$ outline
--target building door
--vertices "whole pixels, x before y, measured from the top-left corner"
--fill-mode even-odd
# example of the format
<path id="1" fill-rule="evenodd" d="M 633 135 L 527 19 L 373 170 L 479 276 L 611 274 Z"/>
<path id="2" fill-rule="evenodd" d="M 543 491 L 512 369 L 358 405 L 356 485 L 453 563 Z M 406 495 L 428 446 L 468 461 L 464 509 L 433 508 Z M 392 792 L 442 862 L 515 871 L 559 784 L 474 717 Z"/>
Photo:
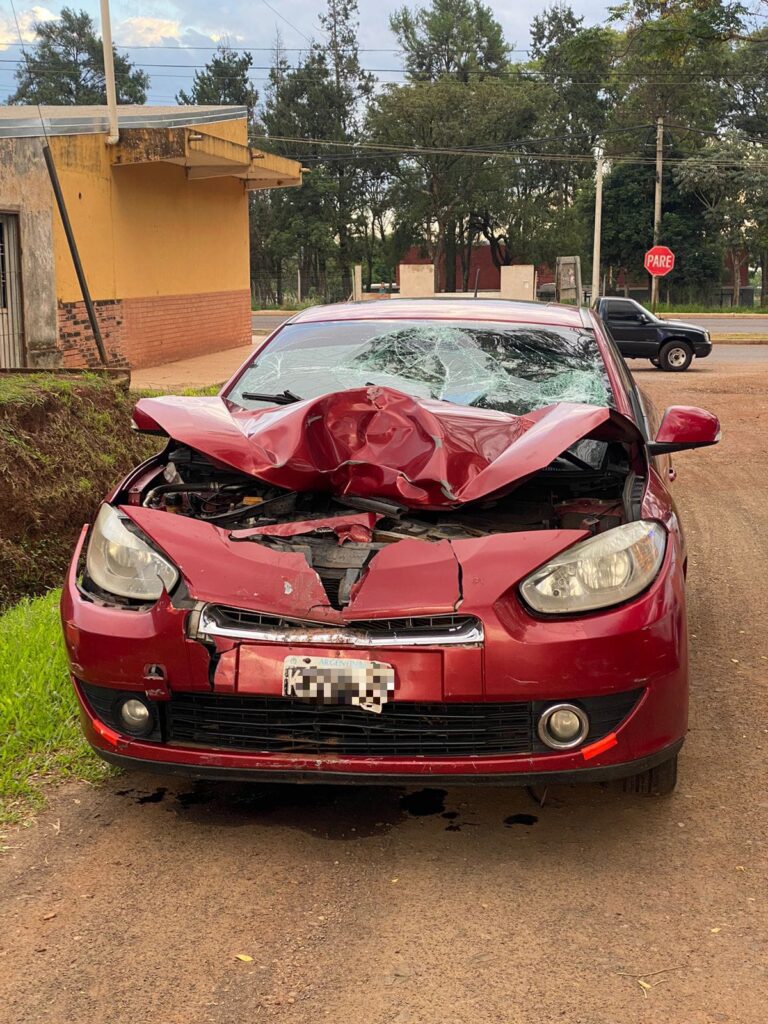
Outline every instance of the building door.
<path id="1" fill-rule="evenodd" d="M 25 349 L 23 331 L 18 217 L 13 214 L 0 214 L 0 368 L 16 368 L 25 366 Z"/>

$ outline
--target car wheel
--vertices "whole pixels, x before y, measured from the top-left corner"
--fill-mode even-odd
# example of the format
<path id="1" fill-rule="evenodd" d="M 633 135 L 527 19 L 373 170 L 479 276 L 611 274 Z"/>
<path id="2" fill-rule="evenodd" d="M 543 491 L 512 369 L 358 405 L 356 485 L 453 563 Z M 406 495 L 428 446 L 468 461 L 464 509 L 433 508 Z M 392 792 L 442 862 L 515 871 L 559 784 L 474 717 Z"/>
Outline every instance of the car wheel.
<path id="1" fill-rule="evenodd" d="M 652 768 L 624 780 L 623 787 L 625 792 L 643 795 L 664 796 L 671 794 L 675 788 L 677 779 L 677 772 L 678 756 L 674 755 L 673 757 Z"/>
<path id="2" fill-rule="evenodd" d="M 689 366 L 693 357 L 693 350 L 685 341 L 669 341 L 662 348 L 659 354 L 659 360 L 660 366 L 663 370 L 668 371 L 680 372 L 686 370 Z"/>
<path id="3" fill-rule="evenodd" d="M 659 358 L 657 357 L 652 357 L 650 360 L 651 364 L 655 367 L 659 369 L 661 368 Z"/>

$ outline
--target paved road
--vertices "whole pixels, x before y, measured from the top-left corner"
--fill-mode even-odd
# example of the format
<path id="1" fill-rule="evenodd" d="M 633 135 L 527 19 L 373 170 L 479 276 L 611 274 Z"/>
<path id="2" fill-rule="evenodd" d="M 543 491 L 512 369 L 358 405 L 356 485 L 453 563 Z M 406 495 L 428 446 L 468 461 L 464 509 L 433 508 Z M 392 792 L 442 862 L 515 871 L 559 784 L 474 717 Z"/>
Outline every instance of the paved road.
<path id="1" fill-rule="evenodd" d="M 12 1024 L 217 1024 L 329 1022 L 357 1024 L 765 1024 L 768 992 L 768 833 L 765 610 L 768 594 L 768 513 L 762 481 L 768 477 L 768 447 L 756 423 L 768 422 L 764 367 L 738 363 L 676 375 L 641 369 L 638 376 L 660 407 L 674 402 L 708 405 L 722 417 L 725 440 L 719 448 L 677 456 L 677 494 L 689 541 L 692 695 L 690 733 L 681 760 L 681 786 L 669 800 L 648 800 L 598 786 L 550 789 L 543 807 L 521 790 L 470 788 L 420 790 L 201 785 L 144 776 L 119 776 L 99 788 L 73 783 L 53 793 L 36 826 L 10 834 L 0 864 L 0 1017 Z"/>
<path id="2" fill-rule="evenodd" d="M 689 315 L 681 316 L 686 322 L 700 325 L 714 334 L 745 334 L 768 337 L 768 313 L 763 315 L 713 318 L 704 316 Z M 252 319 L 253 331 L 271 331 L 294 314 L 288 313 L 253 314 Z"/>
<path id="3" fill-rule="evenodd" d="M 751 316 L 717 317 L 700 316 L 691 314 L 681 314 L 674 319 L 679 319 L 685 322 L 701 326 L 713 334 L 747 334 L 768 337 L 768 314 L 760 314 Z"/>
<path id="4" fill-rule="evenodd" d="M 265 314 L 256 314 L 252 315 L 252 329 L 255 331 L 271 331 L 291 317 L 294 313 L 281 313 Z"/>
<path id="5" fill-rule="evenodd" d="M 684 374 L 688 376 L 696 374 L 712 373 L 727 368 L 734 368 L 739 366 L 748 367 L 768 363 L 768 345 L 752 344 L 716 344 L 712 355 L 704 359 L 694 359 L 689 370 Z M 650 366 L 647 360 L 628 359 L 628 364 L 632 370 L 643 371 Z M 669 374 L 670 378 L 678 375 Z"/>

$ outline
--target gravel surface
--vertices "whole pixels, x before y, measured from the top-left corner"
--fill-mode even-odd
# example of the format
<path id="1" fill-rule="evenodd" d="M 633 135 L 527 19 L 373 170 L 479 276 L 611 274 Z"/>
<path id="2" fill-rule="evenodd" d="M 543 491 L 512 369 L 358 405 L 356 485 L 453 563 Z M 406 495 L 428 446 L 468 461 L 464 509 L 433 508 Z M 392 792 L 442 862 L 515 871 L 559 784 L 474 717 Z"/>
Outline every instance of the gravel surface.
<path id="1" fill-rule="evenodd" d="M 255 1022 L 374 1024 L 765 1024 L 768 998 L 766 792 L 768 638 L 765 630 L 768 445 L 768 364 L 730 365 L 710 360 L 682 376 L 641 369 L 636 375 L 657 404 L 703 404 L 720 414 L 725 438 L 719 449 L 678 455 L 676 491 L 689 538 L 692 668 L 691 729 L 681 760 L 681 782 L 672 799 L 648 800 L 598 786 L 550 789 L 542 807 L 521 790 L 468 788 L 429 790 L 195 785 L 142 776 L 122 776 L 97 789 L 75 783 L 55 790 L 35 826 L 11 834 L 0 862 L 0 1020 L 15 1024 L 249 1024 Z"/>

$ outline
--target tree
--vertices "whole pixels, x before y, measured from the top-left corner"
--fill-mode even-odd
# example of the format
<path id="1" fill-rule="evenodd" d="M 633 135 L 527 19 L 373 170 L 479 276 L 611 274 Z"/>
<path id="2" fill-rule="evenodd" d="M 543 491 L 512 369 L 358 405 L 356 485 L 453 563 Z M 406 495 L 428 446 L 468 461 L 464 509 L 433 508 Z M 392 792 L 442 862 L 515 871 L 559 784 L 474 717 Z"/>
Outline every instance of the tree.
<path id="1" fill-rule="evenodd" d="M 723 119 L 728 110 L 729 92 L 723 85 L 731 64 L 731 38 L 741 30 L 745 9 L 739 2 L 725 3 L 715 0 L 627 0 L 610 11 L 613 19 L 626 25 L 623 42 L 617 51 L 610 87 L 612 106 L 611 127 L 621 129 L 653 122 L 660 116 L 678 128 L 678 140 L 695 149 L 701 140 L 695 130 L 711 129 Z M 623 138 L 617 135 L 610 149 L 614 153 L 631 151 L 632 137 L 631 133 Z M 694 129 L 693 135 L 685 136 L 687 129 Z"/>
<path id="2" fill-rule="evenodd" d="M 354 147 L 363 137 L 362 115 L 373 89 L 373 78 L 361 69 L 357 38 L 357 0 L 327 0 L 327 7 L 319 20 L 328 41 L 312 44 L 308 54 L 295 68 L 289 67 L 281 52 L 276 53 L 263 113 L 267 137 L 277 137 L 269 146 L 278 152 L 295 154 L 297 142 L 280 143 L 279 137 L 309 141 L 301 146 L 301 157 L 311 169 L 303 187 L 286 198 L 285 211 L 295 225 L 297 248 L 302 248 L 302 279 L 327 295 L 329 260 L 335 259 L 339 268 L 341 293 L 346 297 L 352 290 L 353 239 L 350 226 L 362 200 L 361 173 L 363 162 L 355 157 Z"/>
<path id="3" fill-rule="evenodd" d="M 539 146 L 539 150 L 581 157 L 592 152 L 601 140 L 609 109 L 608 87 L 617 41 L 617 32 L 600 26 L 585 28 L 581 17 L 577 17 L 570 6 L 557 3 L 533 18 L 531 29 L 531 62 L 525 71 L 541 80 L 540 88 L 546 109 L 544 136 L 552 138 L 552 144 Z M 577 159 L 556 161 L 539 165 L 539 172 L 548 192 L 559 194 L 559 202 L 565 209 L 572 205 L 582 180 L 592 177 L 592 163 Z"/>
<path id="4" fill-rule="evenodd" d="M 456 253 L 451 245 L 458 224 L 463 241 L 476 232 L 474 224 L 477 212 L 491 195 L 497 199 L 516 169 L 506 150 L 514 147 L 514 141 L 530 133 L 537 117 L 529 86 L 512 78 L 486 78 L 466 83 L 454 78 L 445 77 L 434 82 L 417 82 L 402 88 L 390 87 L 378 96 L 370 111 L 369 126 L 373 138 L 392 147 L 403 147 L 403 156 L 392 161 L 391 174 L 397 185 L 398 214 L 424 224 L 424 237 L 438 274 L 444 263 L 446 274 L 446 290 L 455 290 Z M 486 148 L 503 139 L 505 143 L 498 156 L 478 154 L 472 157 L 464 151 L 474 148 Z M 407 152 L 414 149 L 425 150 L 418 153 Z"/>
<path id="5" fill-rule="evenodd" d="M 738 291 L 741 279 L 741 269 L 747 260 L 753 245 L 761 255 L 764 283 L 766 274 L 765 258 L 768 247 L 768 161 L 761 146 L 757 147 L 737 136 L 726 136 L 710 141 L 702 152 L 681 163 L 675 170 L 675 182 L 683 192 L 695 195 L 703 206 L 710 224 L 721 235 L 733 273 L 734 301 L 738 303 Z"/>
<path id="6" fill-rule="evenodd" d="M 258 102 L 258 93 L 248 76 L 254 63 L 250 52 L 237 53 L 225 43 L 221 43 L 202 71 L 196 71 L 190 93 L 180 90 L 176 98 L 178 103 L 188 105 L 200 104 L 205 105 L 228 105 L 243 106 L 247 108 L 249 126 L 253 124 L 256 106 Z"/>
<path id="7" fill-rule="evenodd" d="M 768 77 L 768 29 L 763 29 L 745 38 L 738 43 L 734 50 L 729 78 L 731 89 L 732 107 L 729 120 L 733 127 L 750 135 L 757 141 L 765 143 L 768 139 L 768 90 L 764 87 Z"/>
<path id="8" fill-rule="evenodd" d="M 507 76 L 509 64 L 509 47 L 493 10 L 476 0 L 431 0 L 431 4 L 413 13 L 405 6 L 390 16 L 390 25 L 404 54 L 404 61 L 411 87 L 448 81 L 468 87 L 480 85 L 487 77 Z M 476 231 L 471 209 L 464 203 L 450 203 L 458 212 L 443 224 L 437 223 L 436 250 L 439 254 L 435 272 L 439 277 L 439 265 L 445 264 L 445 291 L 456 291 L 457 249 L 462 263 L 463 288 L 467 289 L 469 260 Z M 471 162 L 478 166 L 477 158 L 465 158 L 463 169 L 466 182 L 478 179 L 471 167 Z M 408 173 L 399 175 L 398 188 L 400 195 L 407 195 Z M 411 220 L 418 211 L 420 197 L 412 195 Z M 450 125 L 454 112 L 444 108 L 444 116 Z M 425 223 L 427 237 L 431 237 L 431 224 Z"/>
<path id="9" fill-rule="evenodd" d="M 653 208 L 654 176 L 652 166 L 623 163 L 612 166 L 604 181 L 602 232 L 602 262 L 616 274 L 623 272 L 626 287 L 631 279 L 644 282 L 648 279 L 643 266 L 643 255 L 653 243 Z M 713 229 L 699 200 L 691 193 L 682 191 L 677 185 L 675 173 L 669 164 L 664 173 L 663 186 L 664 201 L 661 242 L 670 246 L 677 256 L 675 270 L 665 280 L 665 286 L 687 300 L 709 301 L 720 282 L 722 271 L 722 247 L 717 231 Z M 592 229 L 592 203 L 588 206 L 589 234 Z"/>
<path id="10" fill-rule="evenodd" d="M 19 86 L 8 99 L 9 104 L 86 105 L 106 103 L 103 44 L 96 35 L 93 21 L 86 12 L 63 7 L 59 19 L 35 23 L 36 46 L 28 55 L 24 63 L 14 74 Z M 146 100 L 149 77 L 113 48 L 117 102 L 143 104 Z"/>
<path id="11" fill-rule="evenodd" d="M 390 17 L 390 25 L 405 56 L 405 70 L 412 81 L 434 81 L 444 76 L 453 77 L 467 83 L 470 78 L 499 72 L 507 66 L 509 49 L 504 39 L 503 31 L 491 8 L 476 0 L 431 0 L 431 7 L 419 9 L 414 15 L 405 6 Z"/>

